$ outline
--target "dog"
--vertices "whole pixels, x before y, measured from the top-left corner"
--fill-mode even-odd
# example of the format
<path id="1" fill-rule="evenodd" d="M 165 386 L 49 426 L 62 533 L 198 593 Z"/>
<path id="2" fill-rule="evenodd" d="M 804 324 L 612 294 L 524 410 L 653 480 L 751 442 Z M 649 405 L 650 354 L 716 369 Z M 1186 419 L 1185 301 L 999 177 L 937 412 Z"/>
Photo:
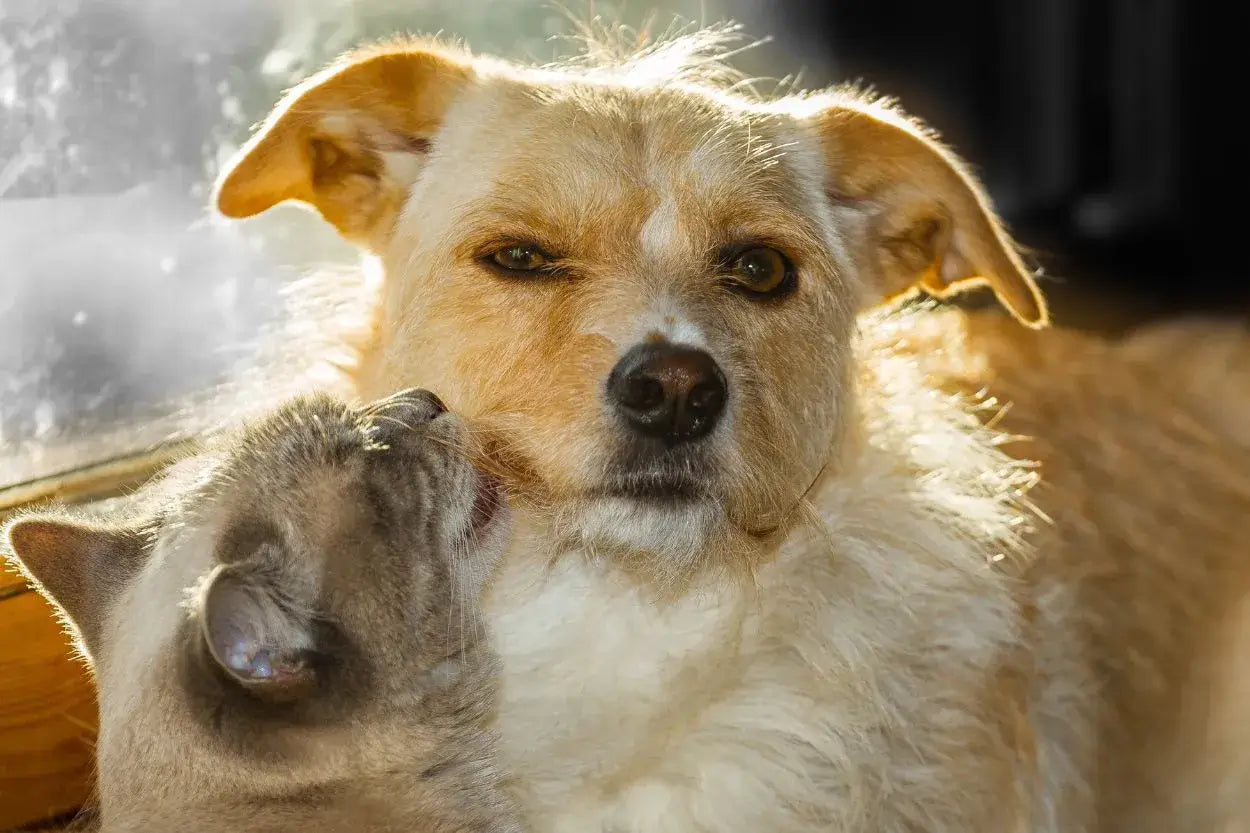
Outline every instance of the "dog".
<path id="1" fill-rule="evenodd" d="M 1223 830 L 1250 819 L 1241 670 L 1250 620 L 1241 609 L 1249 581 L 1250 453 L 1182 394 L 1182 379 L 1110 344 L 1052 329 L 1044 297 L 973 174 L 933 133 L 892 104 L 849 89 L 754 97 L 724 68 L 725 30 L 706 30 L 632 52 L 599 45 L 569 64 L 530 68 L 472 54 L 460 46 L 413 38 L 358 49 L 291 90 L 220 178 L 214 199 L 222 215 L 243 219 L 290 200 L 313 209 L 362 250 L 380 286 L 349 382 L 365 398 L 414 385 L 433 389 L 476 428 L 513 504 L 515 532 L 482 602 L 501 664 L 500 751 L 528 825 L 547 831 L 1106 831 Z M 986 286 L 1010 316 L 902 306 L 918 293 L 941 298 Z"/>
<path id="2" fill-rule="evenodd" d="M 521 829 L 501 785 L 489 727 L 498 668 L 481 635 L 476 596 L 502 546 L 507 515 L 490 480 L 467 463 L 463 425 L 427 392 L 412 391 L 359 410 L 324 396 L 298 399 L 184 464 L 148 494 L 134 518 L 124 521 L 32 514 L 9 525 L 8 544 L 27 573 L 63 612 L 95 669 L 100 698 L 99 833 L 173 831 L 424 831 L 514 833 Z"/>

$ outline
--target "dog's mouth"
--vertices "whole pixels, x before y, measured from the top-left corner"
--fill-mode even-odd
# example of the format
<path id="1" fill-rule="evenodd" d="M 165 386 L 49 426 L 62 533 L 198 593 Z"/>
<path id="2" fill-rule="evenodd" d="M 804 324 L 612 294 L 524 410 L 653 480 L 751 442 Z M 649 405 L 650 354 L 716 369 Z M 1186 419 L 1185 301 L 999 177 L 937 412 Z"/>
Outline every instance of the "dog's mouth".
<path id="1" fill-rule="evenodd" d="M 702 500 L 708 496 L 706 485 L 689 475 L 658 472 L 649 472 L 617 477 L 592 492 L 595 497 L 612 497 L 651 502 L 682 502 Z"/>
<path id="2" fill-rule="evenodd" d="M 613 465 L 608 466 L 603 479 L 591 491 L 591 497 L 626 499 L 639 502 L 668 504 L 700 502 L 714 498 L 718 472 L 714 460 L 702 453 L 675 449 L 651 455 L 620 454 Z"/>

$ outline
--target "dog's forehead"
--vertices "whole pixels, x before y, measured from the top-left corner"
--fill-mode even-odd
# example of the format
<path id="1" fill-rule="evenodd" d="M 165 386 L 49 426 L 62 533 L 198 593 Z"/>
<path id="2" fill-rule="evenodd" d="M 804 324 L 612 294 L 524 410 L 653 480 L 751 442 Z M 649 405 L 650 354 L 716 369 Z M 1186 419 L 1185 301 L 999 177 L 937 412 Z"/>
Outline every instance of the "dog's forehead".
<path id="1" fill-rule="evenodd" d="M 758 184 L 779 182 L 779 173 L 766 164 L 749 164 L 777 147 L 786 127 L 782 116 L 719 102 L 691 90 L 652 90 L 574 85 L 547 94 L 530 96 L 524 106 L 528 122 L 550 137 L 541 150 L 554 157 L 570 157 L 593 166 L 600 174 L 616 173 L 622 185 L 653 186 L 677 182 L 695 190 L 715 191 L 741 180 Z"/>
<path id="2" fill-rule="evenodd" d="M 810 219 L 812 177 L 808 176 L 798 126 L 786 115 L 723 103 L 696 91 L 617 88 L 578 84 L 550 87 L 513 85 L 487 91 L 461 108 L 440 139 L 444 189 L 469 214 L 514 217 L 541 233 L 545 224 L 553 235 L 583 234 L 591 243 L 609 229 L 614 244 L 629 236 L 656 250 L 706 244 L 698 237 L 731 233 L 735 228 L 764 225 L 780 227 Z"/>

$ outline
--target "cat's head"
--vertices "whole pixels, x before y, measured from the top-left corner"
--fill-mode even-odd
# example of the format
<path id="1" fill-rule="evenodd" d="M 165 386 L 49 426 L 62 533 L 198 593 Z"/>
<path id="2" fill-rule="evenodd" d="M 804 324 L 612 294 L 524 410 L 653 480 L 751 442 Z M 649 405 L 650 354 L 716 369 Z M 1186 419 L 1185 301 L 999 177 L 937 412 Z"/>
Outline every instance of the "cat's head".
<path id="1" fill-rule="evenodd" d="M 63 612 L 97 671 L 101 711 L 99 752 L 103 809 L 107 820 L 111 797 L 126 804 L 180 800 L 177 791 L 220 790 L 247 774 L 239 788 L 277 795 L 296 793 L 352 775 L 400 766 L 431 751 L 433 740 L 420 721 L 472 673 L 479 633 L 475 600 L 502 546 L 506 525 L 498 487 L 465 456 L 468 437 L 461 422 L 428 392 L 407 392 L 358 410 L 324 397 L 298 399 L 194 462 L 169 501 L 143 524 L 108 525 L 65 516 L 28 515 L 9 525 L 8 545 L 27 574 Z M 489 685 L 481 689 L 455 707 L 483 713 L 488 707 Z"/>

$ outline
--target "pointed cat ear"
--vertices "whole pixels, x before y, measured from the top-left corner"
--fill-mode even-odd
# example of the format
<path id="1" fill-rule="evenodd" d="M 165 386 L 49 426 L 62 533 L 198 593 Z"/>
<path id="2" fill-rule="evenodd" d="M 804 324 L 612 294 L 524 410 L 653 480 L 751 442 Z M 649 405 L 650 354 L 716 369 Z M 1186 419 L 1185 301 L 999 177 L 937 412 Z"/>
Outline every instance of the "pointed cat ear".
<path id="1" fill-rule="evenodd" d="M 227 676 L 252 693 L 266 700 L 285 701 L 295 700 L 310 692 L 316 681 L 316 673 L 311 661 L 315 646 L 312 614 L 282 590 L 279 574 L 249 564 L 230 564 L 217 567 L 205 584 L 202 599 L 202 635 L 211 657 Z"/>
<path id="2" fill-rule="evenodd" d="M 88 652 L 93 653 L 97 650 L 102 627 L 112 606 L 141 568 L 146 557 L 146 546 L 142 535 L 138 529 L 116 528 L 48 516 L 30 516 L 16 520 L 8 527 L 5 539 L 20 568 L 42 593 L 56 605 L 79 633 Z"/>

